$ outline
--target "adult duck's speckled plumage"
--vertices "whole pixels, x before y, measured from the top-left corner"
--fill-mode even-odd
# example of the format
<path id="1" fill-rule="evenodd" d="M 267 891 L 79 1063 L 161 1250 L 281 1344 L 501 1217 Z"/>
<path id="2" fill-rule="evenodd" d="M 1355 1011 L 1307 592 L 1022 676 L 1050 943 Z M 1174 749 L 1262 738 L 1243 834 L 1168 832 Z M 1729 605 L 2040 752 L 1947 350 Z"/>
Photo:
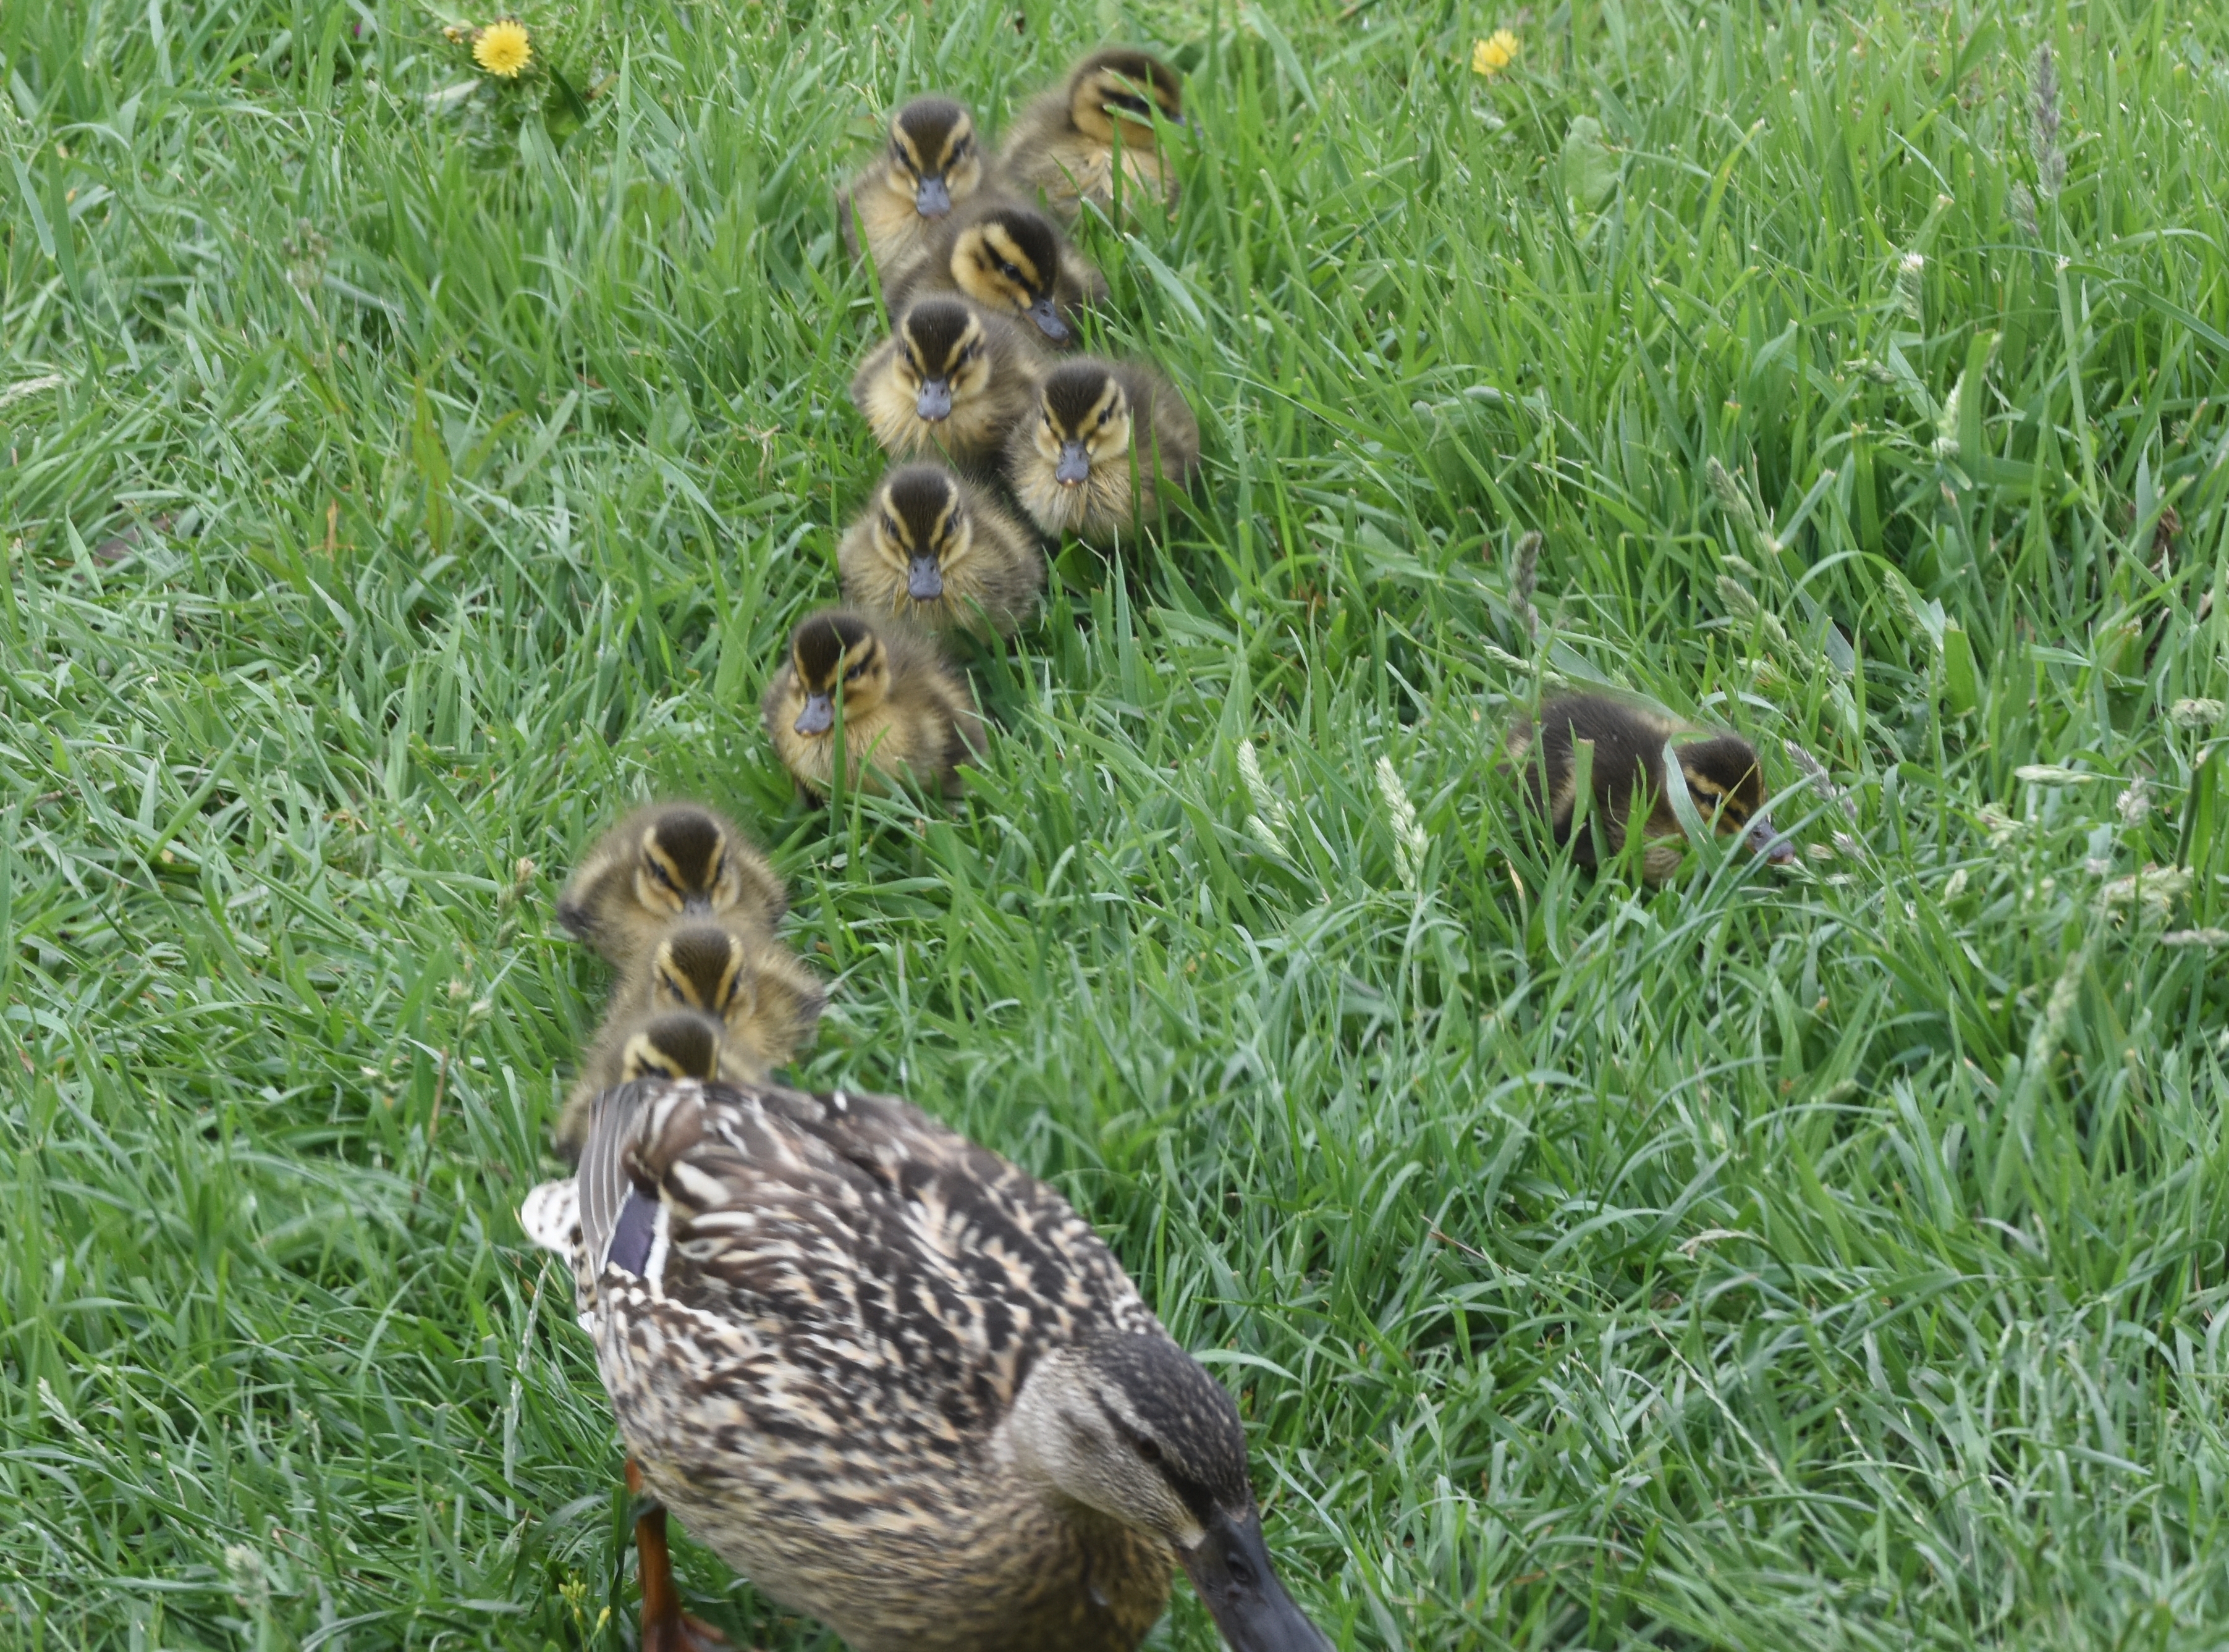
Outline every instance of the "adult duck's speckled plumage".
<path id="1" fill-rule="evenodd" d="M 609 1091 L 597 1104 L 577 1180 L 537 1188 L 522 1214 L 530 1234 L 572 1259 L 583 1312 L 628 1450 L 652 1493 L 774 1600 L 828 1623 L 858 1652 L 1131 1652 L 1165 1608 L 1172 1559 L 1183 1564 L 1234 1646 L 1262 1652 L 1314 1652 L 1325 1644 L 1282 1590 L 1263 1546 L 1237 1413 L 1224 1391 L 1168 1337 L 1095 1231 L 1050 1188 L 896 1099 L 681 1080 L 647 1080 Z"/>

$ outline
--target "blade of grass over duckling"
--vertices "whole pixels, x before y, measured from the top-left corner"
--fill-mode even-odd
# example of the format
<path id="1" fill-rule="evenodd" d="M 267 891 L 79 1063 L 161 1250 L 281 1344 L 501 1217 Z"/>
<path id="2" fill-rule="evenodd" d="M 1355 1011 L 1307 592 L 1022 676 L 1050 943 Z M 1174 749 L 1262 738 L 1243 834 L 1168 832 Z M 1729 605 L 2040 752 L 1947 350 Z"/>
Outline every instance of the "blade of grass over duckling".
<path id="1" fill-rule="evenodd" d="M 9 109 L 0 202 L 0 809 L 5 811 L 0 1361 L 0 1605 L 58 1645 L 627 1644 L 634 1598 L 612 1425 L 560 1276 L 523 1245 L 513 1218 L 607 980 L 550 922 L 551 895 L 601 823 L 638 795 L 703 794 L 769 845 L 797 896 L 790 938 L 838 988 L 807 1080 L 899 1089 L 1063 1186 L 1243 1403 L 1274 1546 L 1299 1598 L 1341 1647 L 2212 1643 L 2224 1610 L 2219 1362 L 2224 915 L 2225 259 L 2213 230 L 2229 26 L 2206 8 L 1655 10 L 1599 0 L 1563 22 L 1358 6 L 689 8 L 637 0 L 522 16 L 588 113 L 482 86 L 421 10 L 231 0 L 190 9 L 0 6 Z M 1078 230 L 1114 283 L 1105 348 L 1158 361 L 1201 418 L 1205 473 L 1155 542 L 1097 560 L 982 683 L 1002 725 L 955 805 L 861 797 L 806 810 L 757 731 L 756 698 L 796 618 L 832 596 L 832 539 L 882 468 L 844 393 L 878 314 L 836 244 L 831 200 L 903 96 L 951 91 L 992 129 L 1103 28 L 1168 52 L 1190 74 L 1173 221 Z M 1495 769 L 1506 727 L 1555 688 L 1602 681 L 1754 741 L 1780 794 L 1795 741 L 1854 802 L 1796 825 L 1794 870 L 1706 855 L 1665 889 L 1574 868 Z M 682 1560 L 691 1607 L 772 1652 L 825 1643 L 693 1549 Z M 1410 889 L 1381 757 L 1433 847 Z M 1522 49 L 1492 81 L 1468 71 L 1473 38 L 1507 23 Z M 1216 1644 L 1184 1592 L 1155 1645 Z M 1513 586 L 1525 533 L 1545 536 L 1528 625 Z M 2039 141 L 2043 48 L 2052 50 L 2056 143 Z"/>

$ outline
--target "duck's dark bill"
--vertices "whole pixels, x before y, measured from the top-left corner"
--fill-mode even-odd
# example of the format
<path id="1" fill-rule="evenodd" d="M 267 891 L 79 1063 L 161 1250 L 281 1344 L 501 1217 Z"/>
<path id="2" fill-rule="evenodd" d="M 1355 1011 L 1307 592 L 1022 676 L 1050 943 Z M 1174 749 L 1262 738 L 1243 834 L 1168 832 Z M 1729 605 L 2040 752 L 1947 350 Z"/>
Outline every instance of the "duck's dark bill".
<path id="1" fill-rule="evenodd" d="M 1772 864 L 1789 864 L 1795 860 L 1794 846 L 1786 839 L 1778 836 L 1769 816 L 1760 813 L 1753 820 L 1749 829 L 1748 837 L 1751 848 Z"/>
<path id="2" fill-rule="evenodd" d="M 917 394 L 916 417 L 927 421 L 940 421 L 950 416 L 953 403 L 949 380 L 932 379 L 924 381 Z"/>
<path id="3" fill-rule="evenodd" d="M 943 597 L 944 585 L 941 573 L 935 560 L 924 558 L 914 558 L 909 563 L 908 595 L 915 601 L 935 601 Z"/>
<path id="4" fill-rule="evenodd" d="M 932 176 L 921 179 L 916 190 L 916 210 L 922 216 L 941 217 L 950 211 L 952 203 L 946 180 L 941 176 Z"/>
<path id="5" fill-rule="evenodd" d="M 1069 486 L 1079 485 L 1089 479 L 1091 466 L 1089 453 L 1082 443 L 1075 441 L 1063 442 L 1055 470 L 1056 483 Z"/>
<path id="6" fill-rule="evenodd" d="M 1328 1642 L 1294 1604 L 1278 1578 L 1262 1539 L 1258 1517 L 1250 1514 L 1242 1519 L 1220 1514 L 1195 1549 L 1179 1557 L 1197 1591 L 1233 1652 L 1328 1652 Z"/>
<path id="7" fill-rule="evenodd" d="M 825 694 L 809 694 L 806 704 L 794 723 L 795 732 L 801 735 L 814 736 L 828 732 L 833 726 L 834 717 L 831 696 Z"/>
<path id="8" fill-rule="evenodd" d="M 1025 314 L 1048 338 L 1057 343 L 1064 343 L 1070 336 L 1070 328 L 1057 313 L 1053 298 L 1049 296 L 1040 299 L 1028 308 Z"/>

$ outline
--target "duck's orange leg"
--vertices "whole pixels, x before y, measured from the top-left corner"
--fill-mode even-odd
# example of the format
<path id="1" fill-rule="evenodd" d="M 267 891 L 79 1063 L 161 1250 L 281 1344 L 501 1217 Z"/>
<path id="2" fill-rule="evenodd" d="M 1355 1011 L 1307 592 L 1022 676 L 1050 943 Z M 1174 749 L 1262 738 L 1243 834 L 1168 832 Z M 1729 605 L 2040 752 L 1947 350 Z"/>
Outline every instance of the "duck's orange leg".
<path id="1" fill-rule="evenodd" d="M 662 1506 L 652 1502 L 636 1516 L 635 1529 L 640 1590 L 640 1652 L 715 1652 L 731 1644 L 716 1628 L 682 1610 L 673 1574 L 667 1536 L 667 1514 Z M 630 1458 L 626 1466 L 626 1484 L 631 1495 L 643 1497 L 645 1482 L 638 1465 Z"/>

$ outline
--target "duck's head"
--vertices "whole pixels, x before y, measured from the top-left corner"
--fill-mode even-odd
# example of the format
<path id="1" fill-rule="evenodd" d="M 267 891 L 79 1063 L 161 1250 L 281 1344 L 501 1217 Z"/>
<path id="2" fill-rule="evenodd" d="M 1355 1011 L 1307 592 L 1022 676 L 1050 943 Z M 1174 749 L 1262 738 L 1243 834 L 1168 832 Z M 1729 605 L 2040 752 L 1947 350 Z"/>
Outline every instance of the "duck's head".
<path id="1" fill-rule="evenodd" d="M 1077 65 L 1070 82 L 1070 118 L 1079 131 L 1103 141 L 1112 141 L 1118 128 L 1125 147 L 1149 147 L 1153 142 L 1153 121 L 1155 112 L 1170 125 L 1185 126 L 1180 80 L 1173 67 L 1146 52 L 1114 47 L 1095 53 Z"/>
<path id="2" fill-rule="evenodd" d="M 1765 796 L 1761 765 L 1753 746 L 1737 735 L 1725 733 L 1677 746 L 1673 751 L 1696 811 L 1722 836 L 1744 835 L 1751 848 L 1775 864 L 1785 864 L 1795 860 L 1793 847 L 1777 834 L 1764 806 Z"/>
<path id="3" fill-rule="evenodd" d="M 1051 468 L 1055 481 L 1063 486 L 1081 486 L 1089 481 L 1095 466 L 1119 460 L 1131 449 L 1134 420 L 1127 395 L 1117 376 L 1102 362 L 1082 360 L 1064 363 L 1045 376 L 1039 387 L 1037 417 L 1032 438 L 1036 451 Z"/>
<path id="4" fill-rule="evenodd" d="M 889 690 L 890 666 L 886 650 L 872 627 L 857 614 L 843 610 L 829 610 L 810 616 L 797 627 L 792 640 L 792 659 L 803 702 L 793 725 L 796 733 L 807 737 L 826 736 L 834 727 L 836 701 L 840 695 L 847 718 L 855 719 L 879 706 Z"/>
<path id="5" fill-rule="evenodd" d="M 1012 1412 L 1007 1433 L 1021 1472 L 1050 1493 L 1159 1540 L 1173 1553 L 1235 1652 L 1326 1652 L 1326 1643 L 1287 1594 L 1268 1554 L 1248 1471 L 1245 1438 L 1235 1404 L 1207 1372 L 1165 1335 L 1109 1332 L 1041 1358 L 1025 1381 Z"/>
<path id="6" fill-rule="evenodd" d="M 684 1010 L 657 1015 L 646 1021 L 625 1042 L 620 1060 L 623 1082 L 658 1077 L 710 1079 L 716 1077 L 723 1032 L 721 1024 L 702 1014 Z"/>
<path id="7" fill-rule="evenodd" d="M 717 925 L 697 924 L 678 926 L 661 938 L 652 961 L 652 1000 L 660 1006 L 724 1017 L 745 989 L 747 969 L 745 949 L 738 938 Z"/>
<path id="8" fill-rule="evenodd" d="M 921 217 L 939 220 L 974 193 L 983 180 L 983 165 L 971 115 L 962 106 L 943 98 L 921 97 L 897 110 L 890 123 L 890 164 L 884 177 L 892 192 L 910 199 Z"/>
<path id="9" fill-rule="evenodd" d="M 953 245 L 950 268 L 954 283 L 962 292 L 994 311 L 1027 317 L 1049 341 L 1065 344 L 1073 330 L 1058 313 L 1054 297 L 1061 267 L 1061 237 L 1050 221 L 1036 211 L 1023 207 L 1002 207 L 987 213 L 960 232 Z"/>
<path id="10" fill-rule="evenodd" d="M 955 406 L 965 403 L 986 389 L 993 369 L 989 339 L 981 319 L 969 305 L 954 298 L 927 298 L 910 305 L 898 323 L 897 332 L 901 348 L 894 363 L 899 380 L 915 391 L 916 416 L 925 421 L 940 423 L 950 417 Z"/>
<path id="11" fill-rule="evenodd" d="M 946 471 L 935 465 L 913 465 L 890 472 L 882 484 L 869 528 L 874 554 L 895 573 L 903 573 L 907 595 L 915 602 L 932 603 L 944 597 L 946 572 L 965 559 L 972 547 L 973 532 L 956 480 Z"/>
<path id="12" fill-rule="evenodd" d="M 658 810 L 646 823 L 640 839 L 634 882 L 637 897 L 648 911 L 675 914 L 716 912 L 735 906 L 742 894 L 742 877 L 734 858 L 726 829 L 710 812 L 692 805 L 675 804 Z"/>

